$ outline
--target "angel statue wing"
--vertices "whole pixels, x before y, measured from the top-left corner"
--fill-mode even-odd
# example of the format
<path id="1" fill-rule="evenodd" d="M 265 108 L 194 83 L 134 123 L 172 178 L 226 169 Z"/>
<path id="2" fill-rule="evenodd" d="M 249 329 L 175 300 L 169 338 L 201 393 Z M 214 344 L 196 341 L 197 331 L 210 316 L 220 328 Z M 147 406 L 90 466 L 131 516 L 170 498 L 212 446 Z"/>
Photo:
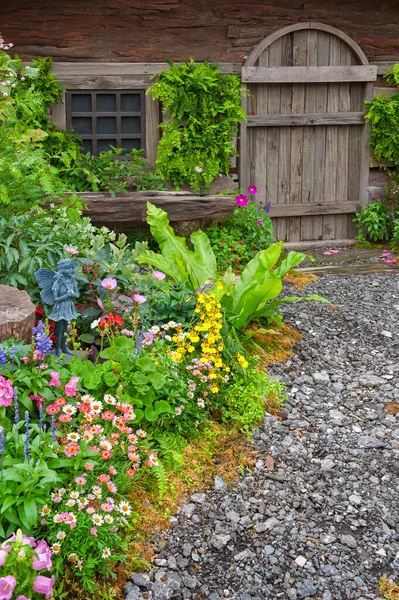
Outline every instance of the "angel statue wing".
<path id="1" fill-rule="evenodd" d="M 55 279 L 56 273 L 46 268 L 42 268 L 35 272 L 35 278 L 38 284 L 41 289 L 40 295 L 42 299 L 45 303 L 49 305 L 53 305 L 55 301 L 54 296 L 52 289 Z"/>

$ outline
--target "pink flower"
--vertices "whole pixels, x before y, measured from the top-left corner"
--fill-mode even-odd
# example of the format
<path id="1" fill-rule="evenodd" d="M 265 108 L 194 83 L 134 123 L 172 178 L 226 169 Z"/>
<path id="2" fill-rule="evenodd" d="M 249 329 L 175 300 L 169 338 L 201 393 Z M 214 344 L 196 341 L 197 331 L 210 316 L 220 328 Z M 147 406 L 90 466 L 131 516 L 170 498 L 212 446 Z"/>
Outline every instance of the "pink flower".
<path id="1" fill-rule="evenodd" d="M 7 552 L 4 550 L 0 550 L 0 567 L 3 566 L 4 566 L 7 556 Z"/>
<path id="2" fill-rule="evenodd" d="M 263 220 L 261 219 L 260 218 L 257 222 L 257 224 L 259 227 L 263 225 Z"/>
<path id="3" fill-rule="evenodd" d="M 195 170 L 197 173 L 201 173 L 203 170 L 200 166 L 197 166 L 196 165 Z"/>
<path id="4" fill-rule="evenodd" d="M 253 195 L 255 195 L 257 192 L 257 187 L 254 185 L 249 185 L 247 189 L 248 194 Z"/>
<path id="5" fill-rule="evenodd" d="M 66 385 L 64 391 L 65 395 L 71 397 L 76 396 L 77 392 L 77 385 L 80 379 L 80 377 L 74 376 L 72 376 L 70 380 Z"/>
<path id="6" fill-rule="evenodd" d="M 146 298 L 143 296 L 137 293 L 133 295 L 133 300 L 138 303 L 144 303 L 146 302 Z"/>
<path id="7" fill-rule="evenodd" d="M 98 533 L 97 535 L 97 529 L 96 527 L 92 527 L 90 530 L 90 534 L 96 537 L 97 537 Z"/>
<path id="8" fill-rule="evenodd" d="M 51 379 L 49 383 L 50 386 L 54 386 L 60 388 L 61 386 L 60 377 L 60 373 L 58 372 L 52 372 L 50 373 Z"/>
<path id="9" fill-rule="evenodd" d="M 3 406 L 7 407 L 12 404 L 13 394 L 14 394 L 12 382 L 6 379 L 2 376 L 0 376 L 0 407 Z"/>
<path id="10" fill-rule="evenodd" d="M 5 577 L 0 578 L 0 600 L 11 600 L 13 593 L 17 583 L 15 577 L 10 575 Z"/>
<path id="11" fill-rule="evenodd" d="M 29 598 L 24 595 L 21 595 L 17 597 L 16 600 L 30 600 Z"/>
<path id="12" fill-rule="evenodd" d="M 52 554 L 50 549 L 45 541 L 39 541 L 35 551 L 38 555 L 38 559 L 33 555 L 32 561 L 32 565 L 34 570 L 39 571 L 46 569 L 50 571 L 52 567 L 51 553 Z"/>
<path id="13" fill-rule="evenodd" d="M 65 455 L 68 457 L 72 457 L 77 456 L 78 452 L 79 454 L 80 449 L 79 445 L 75 442 L 69 442 L 65 447 Z"/>
<path id="14" fill-rule="evenodd" d="M 247 196 L 244 194 L 240 194 L 235 197 L 236 201 L 236 205 L 239 207 L 244 207 L 248 204 L 249 200 Z"/>
<path id="15" fill-rule="evenodd" d="M 160 281 L 164 279 L 165 279 L 166 275 L 162 272 L 158 271 L 154 271 L 153 274 L 153 275 L 156 279 Z"/>
<path id="16" fill-rule="evenodd" d="M 79 253 L 79 250 L 71 246 L 66 246 L 65 249 L 65 251 L 72 255 L 75 255 Z"/>
<path id="17" fill-rule="evenodd" d="M 40 594 L 44 594 L 48 598 L 51 596 L 53 587 L 55 581 L 55 577 L 48 578 L 40 575 L 34 579 L 33 587 L 34 591 Z"/>
<path id="18" fill-rule="evenodd" d="M 117 280 L 113 278 L 106 278 L 102 280 L 101 285 L 104 288 L 108 290 L 112 290 L 116 289 L 117 285 Z"/>

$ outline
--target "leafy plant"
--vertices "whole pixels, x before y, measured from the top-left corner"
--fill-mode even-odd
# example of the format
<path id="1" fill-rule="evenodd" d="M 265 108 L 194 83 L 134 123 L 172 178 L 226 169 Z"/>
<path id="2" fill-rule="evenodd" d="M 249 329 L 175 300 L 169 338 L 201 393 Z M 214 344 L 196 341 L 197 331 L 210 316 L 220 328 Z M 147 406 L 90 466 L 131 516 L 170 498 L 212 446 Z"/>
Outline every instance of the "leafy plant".
<path id="1" fill-rule="evenodd" d="M 143 151 L 134 149 L 129 154 L 122 148 L 115 148 L 111 146 L 112 150 L 101 152 L 97 157 L 89 154 L 77 156 L 73 163 L 66 163 L 64 168 L 61 172 L 65 181 L 70 188 L 80 192 L 87 191 L 107 191 L 114 197 L 117 193 L 124 193 L 128 191 L 153 190 L 161 190 L 166 189 L 159 177 L 151 171 L 150 166 L 143 156 Z"/>
<path id="2" fill-rule="evenodd" d="M 270 204 L 265 205 L 262 201 L 258 204 L 252 198 L 250 200 L 244 193 L 236 196 L 237 207 L 232 215 L 221 222 L 216 222 L 206 230 L 217 259 L 218 270 L 224 270 L 230 265 L 236 270 L 242 270 L 247 262 L 260 250 L 264 250 L 274 242 L 272 222 L 268 215 L 270 211 Z M 257 190 L 255 186 L 249 186 L 248 193 L 254 195 Z"/>
<path id="3" fill-rule="evenodd" d="M 246 373 L 246 378 L 236 378 L 226 389 L 222 405 L 222 418 L 224 422 L 232 421 L 238 429 L 248 433 L 261 421 L 265 413 L 265 402 L 271 394 L 275 403 L 276 397 L 281 404 L 285 399 L 283 384 L 274 379 L 269 377 L 266 373 L 251 370 Z"/>
<path id="4" fill-rule="evenodd" d="M 148 90 L 155 99 L 159 99 L 162 103 L 165 119 L 161 126 L 163 134 L 158 147 L 157 168 L 160 175 L 164 180 L 170 180 L 178 190 L 187 182 L 195 192 L 204 192 L 220 173 L 228 174 L 230 165 L 229 159 L 236 154 L 232 139 L 239 122 L 247 117 L 241 107 L 241 90 L 239 77 L 234 74 L 224 74 L 219 71 L 217 63 L 207 63 L 196 64 L 192 58 L 190 61 L 178 64 L 168 60 L 170 68 L 153 77 L 157 80 Z"/>
<path id="5" fill-rule="evenodd" d="M 362 212 L 356 214 L 354 221 L 358 227 L 359 233 L 357 237 L 360 241 L 367 240 L 375 242 L 387 241 L 390 239 L 392 230 L 393 223 L 392 218 L 387 208 L 379 201 L 366 205 Z"/>

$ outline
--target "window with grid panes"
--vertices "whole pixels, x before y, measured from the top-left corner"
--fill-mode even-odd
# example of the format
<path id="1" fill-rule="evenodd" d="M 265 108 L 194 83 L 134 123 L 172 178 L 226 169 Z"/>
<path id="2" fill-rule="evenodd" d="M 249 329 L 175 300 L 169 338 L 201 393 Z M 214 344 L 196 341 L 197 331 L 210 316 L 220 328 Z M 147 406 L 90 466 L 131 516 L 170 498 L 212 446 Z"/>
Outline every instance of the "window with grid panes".
<path id="1" fill-rule="evenodd" d="M 109 150 L 111 146 L 124 148 L 128 153 L 133 149 L 145 149 L 144 95 L 144 91 L 118 91 L 109 90 L 103 91 L 69 90 L 67 94 L 67 122 L 69 127 L 82 138 L 82 150 L 97 155 L 103 151 Z"/>

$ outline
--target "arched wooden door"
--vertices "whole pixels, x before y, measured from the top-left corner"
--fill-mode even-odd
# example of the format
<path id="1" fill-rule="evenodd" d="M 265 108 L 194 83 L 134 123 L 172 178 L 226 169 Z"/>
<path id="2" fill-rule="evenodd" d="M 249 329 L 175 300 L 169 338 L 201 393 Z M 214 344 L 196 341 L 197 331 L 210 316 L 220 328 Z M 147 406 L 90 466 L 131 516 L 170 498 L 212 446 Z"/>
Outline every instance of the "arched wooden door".
<path id="1" fill-rule="evenodd" d="M 250 54 L 242 70 L 242 80 L 251 94 L 243 101 L 249 120 L 241 129 L 240 170 L 241 185 L 255 184 L 258 188 L 257 201 L 270 202 L 277 238 L 288 241 L 349 239 L 354 237 L 353 215 L 367 202 L 367 192 L 369 167 L 368 128 L 364 121 L 364 101 L 372 98 L 372 81 L 376 79 L 376 67 L 369 65 L 367 58 L 358 45 L 344 33 L 332 27 L 317 23 L 300 23 L 280 30 L 264 39 Z"/>

